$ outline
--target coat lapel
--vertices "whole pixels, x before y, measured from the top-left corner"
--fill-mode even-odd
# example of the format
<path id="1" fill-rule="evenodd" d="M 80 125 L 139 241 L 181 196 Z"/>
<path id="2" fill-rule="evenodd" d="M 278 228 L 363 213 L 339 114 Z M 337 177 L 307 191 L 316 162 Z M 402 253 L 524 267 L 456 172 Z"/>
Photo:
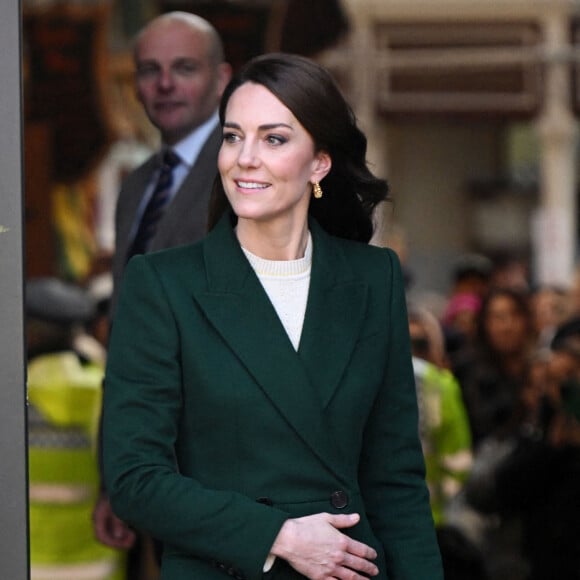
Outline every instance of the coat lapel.
<path id="1" fill-rule="evenodd" d="M 298 354 L 294 349 L 264 290 L 243 253 L 226 217 L 205 240 L 204 246 L 208 291 L 195 293 L 195 298 L 211 323 L 243 363 L 256 382 L 280 413 L 326 466 L 340 479 L 344 479 L 343 461 L 324 413 L 324 407 L 330 399 L 344 370 L 355 342 L 362 316 L 365 291 L 364 286 L 349 279 L 346 284 L 340 283 L 335 275 L 330 274 L 337 261 L 328 248 L 331 244 L 327 240 L 319 241 L 327 235 L 317 229 L 314 240 L 313 276 L 303 335 Z"/>
<path id="2" fill-rule="evenodd" d="M 315 382 L 324 409 L 328 406 L 348 363 L 360 333 L 366 308 L 367 285 L 355 278 L 351 268 L 337 246 L 315 221 L 311 221 L 310 226 L 314 239 L 313 250 L 313 263 L 308 305 L 299 348 L 299 353 L 307 368 L 311 380 Z"/>

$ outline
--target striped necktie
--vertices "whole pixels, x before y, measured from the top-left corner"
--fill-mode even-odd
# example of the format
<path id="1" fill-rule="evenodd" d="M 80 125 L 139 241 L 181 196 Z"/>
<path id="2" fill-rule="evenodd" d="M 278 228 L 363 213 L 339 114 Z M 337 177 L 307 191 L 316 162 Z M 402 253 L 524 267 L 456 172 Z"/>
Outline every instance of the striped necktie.
<path id="1" fill-rule="evenodd" d="M 155 233 L 158 224 L 169 201 L 172 189 L 173 179 L 173 169 L 179 164 L 180 160 L 179 156 L 169 148 L 164 153 L 162 159 L 162 163 L 157 182 L 142 217 L 134 240 L 129 251 L 127 259 L 136 254 L 142 254 L 146 252 L 150 241 Z"/>

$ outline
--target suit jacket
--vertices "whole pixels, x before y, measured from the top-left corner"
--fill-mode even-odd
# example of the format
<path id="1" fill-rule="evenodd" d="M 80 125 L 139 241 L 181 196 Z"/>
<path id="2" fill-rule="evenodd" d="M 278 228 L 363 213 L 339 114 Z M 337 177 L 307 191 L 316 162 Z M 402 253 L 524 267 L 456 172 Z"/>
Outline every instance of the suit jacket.
<path id="1" fill-rule="evenodd" d="M 280 558 L 266 575 L 261 568 L 285 519 L 320 512 L 360 512 L 362 522 L 344 532 L 375 547 L 382 579 L 436 580 L 442 577 L 424 477 L 424 467 L 417 430 L 417 409 L 402 280 L 399 264 L 391 251 L 330 237 L 312 220 L 313 262 L 305 321 L 298 352 L 293 347 L 266 294 L 238 244 L 228 216 L 224 217 L 206 239 L 196 244 L 133 258 L 128 265 L 112 336 L 105 382 L 104 423 L 105 478 L 114 510 L 122 518 L 165 542 L 161 578 L 172 580 L 223 580 L 228 574 L 236 578 L 297 580 L 302 577 Z"/>
<path id="2" fill-rule="evenodd" d="M 200 240 L 207 232 L 208 205 L 213 182 L 217 172 L 217 157 L 222 139 L 222 128 L 217 126 L 207 139 L 198 156 L 196 161 L 166 210 L 151 241 L 150 252 Z M 127 253 L 131 245 L 130 234 L 134 224 L 136 215 L 146 189 L 150 183 L 153 173 L 159 169 L 158 155 L 154 155 L 128 175 L 122 186 L 117 203 L 115 221 L 116 246 L 112 266 L 114 291 L 112 301 L 112 312 L 114 311 L 117 300 L 120 281 L 126 265 Z"/>

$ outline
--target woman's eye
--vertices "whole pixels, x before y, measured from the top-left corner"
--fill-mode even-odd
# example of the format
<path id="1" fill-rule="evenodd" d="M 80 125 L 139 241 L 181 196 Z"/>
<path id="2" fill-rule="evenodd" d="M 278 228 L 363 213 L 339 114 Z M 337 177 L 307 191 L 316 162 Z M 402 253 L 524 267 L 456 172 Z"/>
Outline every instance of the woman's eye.
<path id="1" fill-rule="evenodd" d="M 278 135 L 270 135 L 266 138 L 266 142 L 271 145 L 281 145 L 287 142 L 287 140 L 285 137 Z"/>
<path id="2" fill-rule="evenodd" d="M 223 136 L 223 141 L 227 143 L 234 143 L 238 141 L 239 141 L 239 137 L 237 134 L 233 133 L 229 132 L 231 133 L 224 133 Z"/>

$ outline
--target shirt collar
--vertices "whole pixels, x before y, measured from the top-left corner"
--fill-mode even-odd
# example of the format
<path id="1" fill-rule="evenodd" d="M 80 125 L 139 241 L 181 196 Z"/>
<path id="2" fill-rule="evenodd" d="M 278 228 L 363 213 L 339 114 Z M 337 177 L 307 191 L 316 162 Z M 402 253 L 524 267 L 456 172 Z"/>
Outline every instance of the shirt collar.
<path id="1" fill-rule="evenodd" d="M 206 121 L 187 136 L 176 144 L 173 149 L 179 156 L 183 163 L 190 167 L 193 166 L 201 150 L 207 139 L 219 122 L 219 118 L 217 110 Z"/>

